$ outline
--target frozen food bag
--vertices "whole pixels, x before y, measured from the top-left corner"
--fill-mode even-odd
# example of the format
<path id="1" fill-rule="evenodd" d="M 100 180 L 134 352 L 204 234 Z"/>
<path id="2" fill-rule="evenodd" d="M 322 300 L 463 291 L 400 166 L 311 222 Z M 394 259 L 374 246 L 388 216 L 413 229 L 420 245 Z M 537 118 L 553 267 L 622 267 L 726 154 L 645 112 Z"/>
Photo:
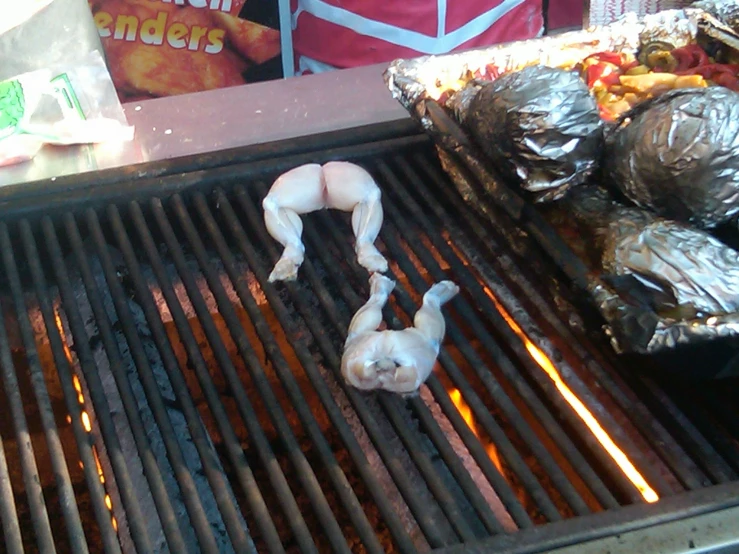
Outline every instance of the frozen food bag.
<path id="1" fill-rule="evenodd" d="M 61 145 L 84 144 L 118 141 L 131 141 L 135 130 L 128 124 L 106 66 L 100 52 L 94 51 L 79 59 L 74 66 L 56 66 L 26 73 L 0 82 L 0 166 L 31 160 L 45 144 Z"/>

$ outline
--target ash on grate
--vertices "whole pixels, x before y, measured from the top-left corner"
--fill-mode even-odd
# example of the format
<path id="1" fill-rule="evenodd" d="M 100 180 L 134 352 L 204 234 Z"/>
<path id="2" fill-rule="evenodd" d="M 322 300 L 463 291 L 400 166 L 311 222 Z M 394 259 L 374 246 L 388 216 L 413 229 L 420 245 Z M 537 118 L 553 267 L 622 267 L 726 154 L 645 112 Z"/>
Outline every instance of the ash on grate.
<path id="1" fill-rule="evenodd" d="M 219 552 L 232 552 L 225 526 L 204 473 L 200 458 L 194 445 L 184 415 L 180 409 L 142 310 L 135 299 L 135 293 L 127 286 L 126 272 L 122 257 L 115 249 L 108 247 L 108 251 L 119 270 L 119 277 L 127 293 L 127 304 L 164 403 L 168 417 L 174 428 L 177 440 L 219 547 Z M 72 270 L 69 276 L 86 328 L 87 338 L 95 356 L 96 369 L 100 376 L 125 457 L 129 460 L 128 468 L 156 552 L 166 552 L 166 546 L 161 524 L 138 456 L 138 452 L 98 330 L 98 325 L 88 301 L 84 286 L 78 273 Z M 161 434 L 148 403 L 125 337 L 123 333 L 98 259 L 95 254 L 88 254 L 88 260 L 103 300 L 108 320 L 104 324 L 112 326 L 120 355 L 130 382 L 148 440 L 155 457 L 159 461 L 162 477 L 185 541 L 192 544 L 196 541 L 193 529 L 186 524 L 188 517 L 174 473 L 168 459 Z M 105 452 L 99 431 L 95 429 L 97 450 Z M 66 339 L 73 345 L 74 339 L 70 333 Z"/>

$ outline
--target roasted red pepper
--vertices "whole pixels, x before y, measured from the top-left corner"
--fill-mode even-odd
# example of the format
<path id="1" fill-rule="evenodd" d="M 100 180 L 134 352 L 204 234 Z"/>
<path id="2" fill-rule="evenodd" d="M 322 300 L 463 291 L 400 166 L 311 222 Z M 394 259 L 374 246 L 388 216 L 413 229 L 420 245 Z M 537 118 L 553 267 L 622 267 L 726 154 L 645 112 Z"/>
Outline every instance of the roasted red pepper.
<path id="1" fill-rule="evenodd" d="M 604 62 L 615 65 L 620 68 L 625 62 L 625 58 L 623 54 L 618 52 L 600 52 L 591 55 L 584 59 L 587 61 L 589 59 L 594 59 L 600 62 Z"/>
<path id="2" fill-rule="evenodd" d="M 599 81 L 603 85 L 607 87 L 619 83 L 619 78 L 620 72 L 618 68 L 609 63 L 599 63 L 588 66 L 586 73 L 586 81 L 590 89 Z"/>
<path id="3" fill-rule="evenodd" d="M 706 52 L 697 44 L 690 44 L 690 45 L 672 50 L 671 55 L 677 60 L 678 64 L 675 70 L 675 73 L 679 74 L 679 72 L 711 63 L 710 60 Z"/>
<path id="4" fill-rule="evenodd" d="M 481 70 L 479 69 L 474 72 L 473 77 L 477 79 L 493 80 L 500 76 L 500 71 L 498 67 L 492 64 L 488 64 Z"/>
<path id="5" fill-rule="evenodd" d="M 715 73 L 711 80 L 717 84 L 725 87 L 731 90 L 739 92 L 739 77 L 735 74 L 727 72 L 718 72 L 720 73 Z"/>

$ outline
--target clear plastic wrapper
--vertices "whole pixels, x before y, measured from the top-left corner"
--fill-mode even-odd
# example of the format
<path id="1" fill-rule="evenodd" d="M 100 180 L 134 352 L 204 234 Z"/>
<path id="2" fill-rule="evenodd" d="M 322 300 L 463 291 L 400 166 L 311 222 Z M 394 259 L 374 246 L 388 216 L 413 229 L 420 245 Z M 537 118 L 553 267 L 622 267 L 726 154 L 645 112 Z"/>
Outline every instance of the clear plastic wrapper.
<path id="1" fill-rule="evenodd" d="M 586 84 L 575 72 L 539 65 L 533 65 L 503 75 L 482 87 L 470 104 L 465 123 L 478 145 L 498 167 L 525 190 L 534 194 L 537 201 L 546 201 L 559 198 L 571 187 L 582 183 L 595 169 L 601 153 L 603 137 L 603 124 L 597 105 Z"/>
<path id="2" fill-rule="evenodd" d="M 62 145 L 123 141 L 133 140 L 134 129 L 128 124 L 103 58 L 98 51 L 93 51 L 79 59 L 72 66 L 65 64 L 34 71 L 0 82 L 0 166 L 24 162 L 32 159 L 45 144 Z"/>
<path id="3" fill-rule="evenodd" d="M 59 65 L 70 67 L 89 52 L 96 50 L 102 54 L 103 47 L 87 0 L 5 0 L 2 4 L 2 17 L 0 23 L 0 82 L 26 73 Z"/>
<path id="4" fill-rule="evenodd" d="M 688 222 L 702 228 L 712 228 L 733 218 L 739 213 L 739 93 L 720 87 L 672 91 L 654 99 L 646 101 L 627 114 L 624 122 L 608 135 L 605 161 L 608 174 L 613 183 L 634 203 L 671 219 Z"/>

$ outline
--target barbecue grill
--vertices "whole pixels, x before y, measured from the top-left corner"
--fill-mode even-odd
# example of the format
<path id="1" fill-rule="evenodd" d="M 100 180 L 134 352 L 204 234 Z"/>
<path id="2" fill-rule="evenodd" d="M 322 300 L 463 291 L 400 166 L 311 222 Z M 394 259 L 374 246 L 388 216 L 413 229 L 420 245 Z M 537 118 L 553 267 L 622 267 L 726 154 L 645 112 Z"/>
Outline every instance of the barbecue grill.
<path id="1" fill-rule="evenodd" d="M 731 551 L 739 542 L 735 524 L 739 510 L 739 430 L 735 380 L 688 383 L 648 360 L 616 358 L 600 331 L 600 322 L 536 245 L 490 204 L 486 220 L 464 203 L 440 167 L 431 140 L 405 118 L 222 152 L 205 153 L 129 168 L 74 175 L 1 189 L 0 254 L 0 397 L 0 515 L 6 552 L 431 552 L 442 553 L 607 551 Z M 388 328 L 406 327 L 430 283 L 452 278 L 463 292 L 446 306 L 447 332 L 437 368 L 417 397 L 404 398 L 382 392 L 362 393 L 343 384 L 339 362 L 349 320 L 368 295 L 367 272 L 355 262 L 349 214 L 325 211 L 304 216 L 306 257 L 297 282 L 270 284 L 266 279 L 281 250 L 264 228 L 260 203 L 276 175 L 301 163 L 350 160 L 372 172 L 382 190 L 385 221 L 378 242 L 398 285 L 384 313 Z"/>

